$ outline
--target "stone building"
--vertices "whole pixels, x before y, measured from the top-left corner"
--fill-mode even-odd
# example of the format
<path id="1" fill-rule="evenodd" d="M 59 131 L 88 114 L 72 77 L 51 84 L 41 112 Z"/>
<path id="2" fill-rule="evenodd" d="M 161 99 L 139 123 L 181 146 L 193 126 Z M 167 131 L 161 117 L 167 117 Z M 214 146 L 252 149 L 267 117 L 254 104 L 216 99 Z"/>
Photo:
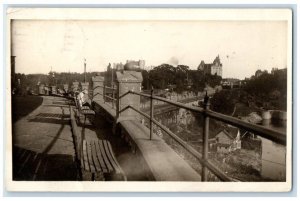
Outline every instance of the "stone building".
<path id="1" fill-rule="evenodd" d="M 117 71 L 122 70 L 124 69 L 124 65 L 121 63 L 123 62 L 119 63 L 113 63 L 113 69 L 116 69 Z"/>
<path id="2" fill-rule="evenodd" d="M 143 69 L 145 68 L 145 60 L 141 60 L 137 61 L 133 60 L 128 60 L 127 59 L 126 64 L 130 64 L 136 67 L 136 68 Z"/>
<path id="3" fill-rule="evenodd" d="M 219 55 L 214 59 L 213 63 L 207 64 L 202 60 L 198 67 L 198 70 L 200 70 L 204 71 L 205 74 L 217 75 L 222 77 L 222 63 L 220 61 Z"/>

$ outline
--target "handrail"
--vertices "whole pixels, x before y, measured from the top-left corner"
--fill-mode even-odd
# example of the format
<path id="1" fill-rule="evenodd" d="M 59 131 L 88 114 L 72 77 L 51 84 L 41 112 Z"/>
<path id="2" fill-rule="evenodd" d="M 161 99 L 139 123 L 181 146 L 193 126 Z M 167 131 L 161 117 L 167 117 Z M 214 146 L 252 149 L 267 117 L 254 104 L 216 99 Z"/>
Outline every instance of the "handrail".
<path id="1" fill-rule="evenodd" d="M 202 159 L 202 155 L 191 146 L 189 145 L 172 132 L 163 125 L 154 119 L 152 119 L 153 122 L 169 135 L 174 139 L 190 153 L 199 160 L 199 161 L 202 165 L 207 167 L 219 178 L 223 181 L 230 181 L 234 180 L 232 179 L 223 173 L 222 172 L 222 171 L 215 167 L 208 161 L 206 161 Z M 131 106 L 128 107 L 130 108 L 147 118 L 150 119 L 150 116 L 143 112 Z"/>
<path id="2" fill-rule="evenodd" d="M 209 110 L 207 110 L 206 113 L 208 116 L 217 120 L 221 121 L 225 123 L 228 123 L 232 125 L 260 135 L 260 136 L 282 145 L 286 145 L 286 135 L 284 132 L 280 131 L 273 130 L 259 125 L 249 123 L 233 117 L 225 115 Z"/>
<path id="3" fill-rule="evenodd" d="M 179 107 L 195 112 L 199 113 L 203 113 L 204 111 L 204 109 L 202 108 L 192 106 L 188 106 L 182 103 L 172 101 L 168 99 L 163 98 L 158 96 L 153 95 L 152 97 L 153 99 L 168 103 L 175 106 Z M 151 95 L 141 93 L 132 91 L 129 91 L 129 93 L 146 97 L 151 98 Z"/>
<path id="4" fill-rule="evenodd" d="M 105 97 L 111 100 L 112 100 L 116 101 L 117 99 L 110 96 L 105 95 Z"/>
<path id="5" fill-rule="evenodd" d="M 105 88 L 103 87 L 113 89 L 118 89 L 116 87 L 112 87 L 105 85 L 101 86 L 94 87 L 96 88 L 100 87 L 101 88 Z"/>
<path id="6" fill-rule="evenodd" d="M 103 97 L 112 100 L 112 107 L 114 107 L 114 101 L 116 104 L 116 119 L 118 119 L 120 113 L 128 109 L 131 109 L 150 120 L 150 140 L 152 139 L 153 127 L 153 123 L 159 127 L 165 132 L 173 139 L 177 142 L 187 151 L 195 157 L 201 163 L 202 167 L 202 180 L 207 182 L 207 176 L 208 170 L 218 177 L 221 181 L 237 181 L 237 180 L 228 176 L 219 169 L 213 164 L 209 161 L 208 155 L 209 119 L 211 118 L 234 126 L 254 133 L 260 136 L 270 140 L 279 144 L 286 145 L 286 134 L 283 132 L 274 130 L 258 125 L 249 123 L 236 118 L 215 112 L 209 109 L 209 105 L 208 96 L 206 95 L 204 99 L 204 108 L 197 107 L 193 106 L 189 106 L 182 103 L 173 101 L 165 98 L 153 95 L 153 90 L 151 90 L 151 94 L 147 94 L 134 91 L 130 90 L 123 94 L 119 94 L 118 88 L 104 86 L 103 87 L 104 91 L 103 93 Z M 203 115 L 203 133 L 202 137 L 203 147 L 202 153 L 200 153 L 190 145 L 183 140 L 159 122 L 153 118 L 154 105 L 153 100 L 157 100 L 178 107 Z M 132 94 L 137 95 L 143 97 L 150 98 L 150 115 L 149 115 L 134 107 L 129 105 L 124 108 L 120 109 L 120 100 L 128 94 Z M 111 89 L 112 91 L 111 96 L 106 95 L 106 89 Z M 117 98 L 114 97 L 116 91 Z M 105 104 L 105 98 L 104 101 Z"/>
<path id="7" fill-rule="evenodd" d="M 225 115 L 209 110 L 205 110 L 202 108 L 190 106 L 180 103 L 176 102 L 160 97 L 156 96 L 152 96 L 152 98 L 161 101 L 168 103 L 175 106 L 183 108 L 189 110 L 193 112 L 204 114 L 214 119 L 227 123 L 231 124 L 239 128 L 248 130 L 268 139 L 280 144 L 285 145 L 286 143 L 286 137 L 285 133 L 281 131 L 277 131 L 258 125 L 249 123 L 236 118 Z M 141 93 L 132 91 L 128 91 L 130 93 L 146 97 L 151 98 L 151 95 Z"/>
<path id="8" fill-rule="evenodd" d="M 100 87 L 104 88 L 103 89 L 103 95 L 104 103 L 106 102 L 105 99 L 106 98 L 110 99 L 111 100 L 112 108 L 114 108 L 114 102 L 118 101 L 117 100 L 117 98 L 115 98 L 115 93 L 117 89 L 118 88 L 113 87 L 115 86 L 109 87 L 105 85 Z M 107 91 L 107 89 L 110 89 L 112 93 L 112 95 L 110 96 L 106 95 Z"/>

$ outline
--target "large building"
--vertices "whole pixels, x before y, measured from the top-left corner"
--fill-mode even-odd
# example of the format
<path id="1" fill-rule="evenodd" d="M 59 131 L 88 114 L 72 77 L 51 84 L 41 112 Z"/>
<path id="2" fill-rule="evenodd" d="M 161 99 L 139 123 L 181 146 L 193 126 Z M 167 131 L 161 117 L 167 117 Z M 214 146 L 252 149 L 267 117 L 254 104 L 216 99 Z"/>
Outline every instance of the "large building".
<path id="1" fill-rule="evenodd" d="M 126 64 L 130 64 L 136 67 L 136 68 L 143 69 L 145 68 L 145 60 L 141 60 L 137 61 L 133 60 L 128 60 L 127 59 Z"/>
<path id="2" fill-rule="evenodd" d="M 113 63 L 113 69 L 116 69 L 117 71 L 122 70 L 124 69 L 124 65 L 121 63 L 123 62 L 119 63 Z"/>
<path id="3" fill-rule="evenodd" d="M 198 70 L 200 70 L 204 71 L 205 74 L 217 75 L 222 77 L 222 63 L 220 61 L 219 55 L 214 59 L 213 63 L 207 64 L 202 60 L 198 67 Z"/>

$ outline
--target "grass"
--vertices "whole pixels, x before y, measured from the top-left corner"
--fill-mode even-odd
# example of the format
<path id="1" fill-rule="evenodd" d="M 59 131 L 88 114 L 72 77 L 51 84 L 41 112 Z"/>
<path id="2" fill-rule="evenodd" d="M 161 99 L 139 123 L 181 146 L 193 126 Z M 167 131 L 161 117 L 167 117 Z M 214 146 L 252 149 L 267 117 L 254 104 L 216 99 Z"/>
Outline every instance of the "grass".
<path id="1" fill-rule="evenodd" d="M 12 121 L 13 123 L 25 116 L 32 112 L 34 110 L 39 106 L 42 104 L 43 98 L 38 96 L 13 96 L 12 99 Z"/>

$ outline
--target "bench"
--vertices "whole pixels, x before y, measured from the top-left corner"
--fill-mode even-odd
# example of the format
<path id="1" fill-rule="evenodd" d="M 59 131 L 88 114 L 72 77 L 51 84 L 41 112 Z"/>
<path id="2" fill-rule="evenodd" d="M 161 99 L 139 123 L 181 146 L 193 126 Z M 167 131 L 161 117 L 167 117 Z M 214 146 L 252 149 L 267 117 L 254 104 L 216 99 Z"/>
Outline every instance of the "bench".
<path id="1" fill-rule="evenodd" d="M 89 116 L 93 117 L 94 119 L 95 113 L 96 112 L 89 108 L 91 107 L 88 106 L 80 106 L 79 101 L 76 97 L 77 96 L 74 96 L 74 100 L 76 108 L 78 111 L 79 115 L 76 115 L 80 118 L 81 115 L 85 116 L 84 117 L 84 125 L 86 121 L 86 117 Z"/>
<path id="2" fill-rule="evenodd" d="M 72 131 L 75 146 L 76 154 L 76 158 L 81 170 L 81 176 L 82 180 L 102 181 L 105 180 L 127 180 L 125 175 L 116 158 L 111 145 L 109 141 L 105 140 L 96 139 L 92 139 L 86 140 L 83 133 L 79 130 L 77 125 L 72 107 L 70 105 L 70 111 Z"/>
<path id="3" fill-rule="evenodd" d="M 89 180 L 89 178 L 92 180 L 104 180 L 108 179 L 111 180 L 126 181 L 127 179 L 122 170 L 117 160 L 116 159 L 110 143 L 109 141 L 96 139 L 94 140 L 83 140 L 82 149 L 80 160 L 81 167 L 82 171 L 82 176 L 84 180 Z"/>

